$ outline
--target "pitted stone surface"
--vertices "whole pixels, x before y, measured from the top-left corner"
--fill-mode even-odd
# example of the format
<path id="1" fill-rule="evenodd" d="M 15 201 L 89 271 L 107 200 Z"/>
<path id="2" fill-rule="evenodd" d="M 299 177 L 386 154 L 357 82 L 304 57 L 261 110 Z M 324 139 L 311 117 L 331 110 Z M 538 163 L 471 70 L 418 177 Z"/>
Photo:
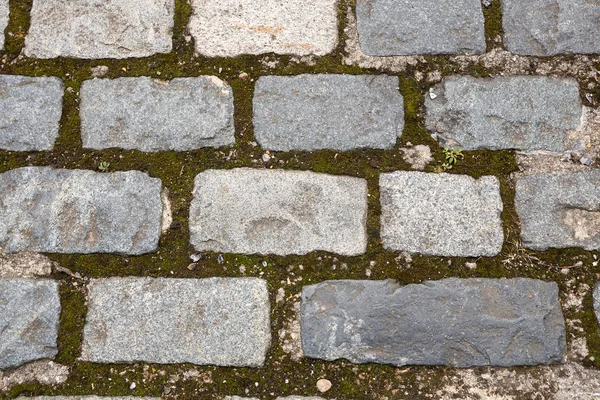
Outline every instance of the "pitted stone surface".
<path id="1" fill-rule="evenodd" d="M 358 255 L 366 251 L 367 180 L 352 177 L 321 174 L 308 171 L 272 170 L 241 168 L 232 170 L 208 170 L 196 176 L 193 200 L 190 207 L 190 233 L 192 245 L 199 251 L 208 251 L 251 254 L 305 254 L 312 251 L 321 250 L 347 255 Z"/>
<path id="2" fill-rule="evenodd" d="M 380 175 L 381 213 L 381 236 L 384 247 L 388 250 L 446 256 L 494 256 L 500 252 L 503 244 L 503 230 L 500 215 L 503 207 L 500 195 L 498 178 L 491 176 L 484 176 L 478 179 L 463 175 L 426 173 L 409 171 L 398 171 Z"/>
<path id="3" fill-rule="evenodd" d="M 321 56 L 333 52 L 338 40 L 337 19 L 337 10 L 338 0 L 288 0 L 284 2 L 276 0 L 191 0 L 193 13 L 188 26 L 189 33 L 194 37 L 196 51 L 204 56 L 213 57 L 231 57 L 243 54 L 261 54 L 268 53 Z"/>
<path id="4" fill-rule="evenodd" d="M 372 56 L 414 55 L 423 54 L 480 54 L 485 52 L 486 48 L 483 13 L 480 0 L 459 0 L 444 2 L 433 0 L 357 0 L 356 5 L 357 26 L 360 46 L 363 53 Z"/>
<path id="5" fill-rule="evenodd" d="M 25 55 L 38 58 L 71 57 L 88 59 L 111 58 L 146 57 L 158 53 L 169 53 L 172 47 L 172 32 L 174 21 L 174 0 L 34 0 L 31 12 L 31 26 L 25 40 Z"/>
<path id="6" fill-rule="evenodd" d="M 62 114 L 63 86 L 61 79 L 54 77 L 31 77 L 11 75 L 0 75 L 0 148 L 11 151 L 24 151 L 51 150 L 59 133 L 59 122 Z"/>
<path id="7" fill-rule="evenodd" d="M 350 280 L 328 281 L 303 288 L 301 316 L 303 349 L 307 357 L 333 360 L 344 358 L 357 363 L 375 362 L 399 366 L 408 364 L 425 365 L 448 365 L 462 368 L 476 366 L 506 366 L 547 364 L 561 361 L 566 351 L 565 326 L 558 295 L 557 283 L 522 278 L 510 279 L 450 279 L 400 286 L 392 281 L 354 281 Z"/>
<path id="8" fill-rule="evenodd" d="M 57 346 L 57 336 L 60 313 L 61 309 L 57 282 L 50 280 L 18 278 L 0 279 L 0 369 L 17 366 L 27 362 L 44 358 L 54 358 L 58 351 Z"/>
<path id="9" fill-rule="evenodd" d="M 453 147 L 467 150 L 484 149 L 498 150 L 505 149 L 518 149 L 527 151 L 542 150 L 560 152 L 570 150 L 578 143 L 572 143 L 568 134 L 568 130 L 574 130 L 579 126 L 582 114 L 582 106 L 577 82 L 573 79 L 526 76 L 483 78 L 476 78 L 465 76 L 450 76 L 430 91 L 437 97 L 427 96 L 425 100 L 427 129 L 434 134 L 444 147 Z"/>
<path id="10" fill-rule="evenodd" d="M 128 277 L 91 280 L 89 287 L 89 303 L 82 347 L 82 360 L 105 363 L 139 362 L 212 364 L 222 366 L 242 366 L 259 367 L 263 365 L 270 342 L 270 307 L 266 281 L 253 278 L 173 279 Z"/>
<path id="11" fill-rule="evenodd" d="M 600 53 L 600 5 L 597 1 L 581 0 L 531 0 L 527 1 L 515 0 L 502 0 L 502 16 L 505 46 L 510 52 L 522 55 L 545 56 L 551 56 L 559 54 L 593 54 Z"/>
<path id="12" fill-rule="evenodd" d="M 85 170 L 68 170 L 45 167 L 24 167 L 0 174 L 0 247 L 7 252 L 25 251 L 59 253 L 108 253 L 141 254 L 151 252 L 156 249 L 161 231 L 162 205 L 161 200 L 161 181 L 138 171 L 102 173 Z"/>
<path id="13" fill-rule="evenodd" d="M 590 172 L 572 173 L 537 174 L 523 177 L 516 182 L 515 191 L 515 209 L 519 217 L 521 225 L 521 236 L 524 246 L 530 249 L 542 251 L 551 248 L 581 247 L 587 250 L 595 250 L 600 249 L 600 170 L 594 170 Z"/>
<path id="14" fill-rule="evenodd" d="M 168 81 L 157 81 L 148 77 L 88 80 L 83 83 L 81 90 L 81 103 L 80 110 L 83 147 L 97 149 L 116 147 L 139 150 L 147 152 L 173 150 L 186 151 L 208 146 L 217 147 L 235 143 L 233 119 L 233 94 L 230 86 L 214 76 L 193 78 L 179 78 Z"/>
<path id="15" fill-rule="evenodd" d="M 392 148 L 402 133 L 404 122 L 403 100 L 398 88 L 398 78 L 393 76 L 308 74 L 291 77 L 285 76 L 261 76 L 256 85 L 253 102 L 254 114 L 254 131 L 256 139 L 263 148 L 277 151 L 331 149 L 344 151 L 359 148 Z"/>
<path id="16" fill-rule="evenodd" d="M 0 0 L 0 50 L 4 49 L 4 44 L 5 40 L 4 33 L 9 21 L 9 0 Z"/>

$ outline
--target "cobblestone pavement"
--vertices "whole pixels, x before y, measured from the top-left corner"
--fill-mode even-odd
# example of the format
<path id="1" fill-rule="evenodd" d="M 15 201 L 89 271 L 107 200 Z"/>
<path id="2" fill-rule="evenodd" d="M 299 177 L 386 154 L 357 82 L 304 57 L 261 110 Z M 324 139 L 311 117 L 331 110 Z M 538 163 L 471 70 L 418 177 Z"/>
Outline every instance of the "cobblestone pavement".
<path id="1" fill-rule="evenodd" d="M 210 400 L 595 399 L 600 397 L 600 176 L 600 2 L 589 0 L 287 0 L 0 0 L 0 185 L 0 398 L 58 400 L 206 399 Z"/>

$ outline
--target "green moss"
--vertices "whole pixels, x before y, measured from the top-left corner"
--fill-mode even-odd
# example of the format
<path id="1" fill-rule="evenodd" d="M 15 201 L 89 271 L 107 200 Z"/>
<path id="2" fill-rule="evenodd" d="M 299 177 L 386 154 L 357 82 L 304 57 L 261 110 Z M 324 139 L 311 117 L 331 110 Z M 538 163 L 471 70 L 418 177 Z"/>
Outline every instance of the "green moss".
<path id="1" fill-rule="evenodd" d="M 490 7 L 483 7 L 485 29 L 486 43 L 488 52 L 493 48 L 498 47 L 496 40 L 497 37 L 503 37 L 502 14 L 502 9 L 500 1 L 492 1 Z"/>

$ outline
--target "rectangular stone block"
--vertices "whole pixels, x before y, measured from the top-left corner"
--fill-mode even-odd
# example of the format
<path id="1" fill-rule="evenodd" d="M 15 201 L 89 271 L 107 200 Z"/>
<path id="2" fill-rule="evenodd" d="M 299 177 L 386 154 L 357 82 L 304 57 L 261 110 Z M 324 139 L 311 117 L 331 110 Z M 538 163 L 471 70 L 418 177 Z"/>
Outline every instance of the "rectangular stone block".
<path id="1" fill-rule="evenodd" d="M 174 0 L 34 0 L 31 12 L 31 23 L 28 34 L 25 39 L 25 55 L 38 58 L 70 57 L 87 59 L 145 57 L 158 53 L 169 53 L 172 48 L 172 32 L 174 21 Z"/>
<path id="2" fill-rule="evenodd" d="M 359 42 L 362 52 L 371 56 L 385 56 L 431 54 L 477 54 L 484 53 L 486 49 L 483 14 L 480 0 L 456 0 L 443 2 L 436 0 L 356 0 L 356 13 Z"/>
<path id="3" fill-rule="evenodd" d="M 187 29 L 195 40 L 196 52 L 208 57 L 232 57 L 244 54 L 261 54 L 268 53 L 321 56 L 332 52 L 338 43 L 337 16 L 337 8 L 338 0 L 287 0 L 283 2 L 278 0 L 192 0 L 191 4 L 193 12 Z"/>
<path id="4" fill-rule="evenodd" d="M 255 138 L 263 148 L 277 151 L 330 149 L 343 151 L 361 148 L 388 149 L 394 147 L 397 138 L 401 136 L 404 123 L 403 99 L 398 88 L 398 77 L 382 75 L 355 75 L 306 74 L 297 76 L 264 76 L 259 78 L 256 84 L 253 102 L 254 115 L 253 120 Z"/>
<path id="5" fill-rule="evenodd" d="M 62 114 L 63 92 L 63 83 L 58 77 L 32 77 L 9 75 L 0 75 L 0 149 L 12 151 L 34 151 L 51 150 L 59 133 L 59 122 Z"/>
<path id="6" fill-rule="evenodd" d="M 5 41 L 4 33 L 8 25 L 9 19 L 9 0 L 0 0 L 0 32 L 3 32 L 0 35 L 0 50 L 3 50 Z"/>
<path id="7" fill-rule="evenodd" d="M 510 52 L 522 55 L 545 56 L 551 56 L 559 54 L 600 54 L 600 3 L 596 1 L 584 0 L 501 0 L 503 17 L 502 19 L 505 45 Z"/>
<path id="8" fill-rule="evenodd" d="M 0 247 L 7 252 L 27 251 L 57 253 L 106 253 L 143 254 L 156 250 L 161 232 L 162 205 L 161 198 L 161 181 L 138 171 L 102 173 L 85 170 L 69 170 L 46 167 L 24 167 L 0 174 Z"/>
<path id="9" fill-rule="evenodd" d="M 582 143 L 575 142 L 569 135 L 569 130 L 574 130 L 580 125 L 582 110 L 578 84 L 574 79 L 527 76 L 520 76 L 485 78 L 477 78 L 465 76 L 451 76 L 433 88 L 430 95 L 425 97 L 426 119 L 426 127 L 440 142 L 442 146 L 468 150 L 487 149 L 493 150 L 514 149 L 529 151 L 543 150 L 557 152 L 562 152 L 581 147 Z"/>
<path id="10" fill-rule="evenodd" d="M 307 171 L 275 170 L 241 168 L 230 170 L 208 170 L 196 176 L 189 221 L 191 242 L 196 250 L 248 254 L 304 254 L 318 250 L 347 255 L 356 255 L 364 253 L 366 248 L 367 183 L 365 179 L 343 176 L 335 176 Z"/>
<path id="11" fill-rule="evenodd" d="M 157 81 L 147 77 L 108 79 L 96 79 L 85 81 L 81 88 L 81 102 L 80 111 L 83 148 L 104 149 L 114 147 L 129 149 L 135 149 L 146 152 L 175 150 L 176 151 L 188 151 L 208 146 L 217 147 L 234 144 L 233 94 L 230 86 L 213 76 L 190 78 L 179 78 L 168 81 Z"/>
<path id="12" fill-rule="evenodd" d="M 58 351 L 57 346 L 58 327 L 61 308 L 57 281 L 42 279 L 12 278 L 10 279 L 0 279 L 0 369 L 15 367 L 34 360 L 49 358 L 54 358 Z"/>
<path id="13" fill-rule="evenodd" d="M 159 278 L 125 277 L 92 280 L 88 287 L 88 313 L 84 330 L 81 360 L 104 363 L 133 363 L 138 362 L 211 364 L 221 366 L 238 366 L 259 367 L 263 365 L 270 342 L 270 307 L 266 281 L 254 278 L 166 279 Z"/>
<path id="14" fill-rule="evenodd" d="M 557 283 L 524 278 L 506 279 L 450 279 L 401 286 L 393 281 L 358 281 L 346 280 L 328 281 L 304 287 L 302 293 L 301 318 L 302 344 L 305 356 L 327 360 L 346 359 L 355 363 L 378 363 L 399 366 L 410 364 L 417 365 L 446 365 L 463 368 L 478 366 L 510 366 L 560 363 L 566 352 L 565 325 L 558 297 Z"/>
<path id="15" fill-rule="evenodd" d="M 515 187 L 515 208 L 521 223 L 521 238 L 525 247 L 535 250 L 545 250 L 551 248 L 581 247 L 587 250 L 595 250 L 600 249 L 600 170 L 594 170 L 589 172 L 541 174 L 526 176 L 517 181 Z"/>
<path id="16" fill-rule="evenodd" d="M 380 174 L 381 218 L 381 238 L 386 249 L 396 251 L 404 251 L 429 255 L 470 257 L 481 256 L 494 256 L 501 251 L 504 237 L 501 218 L 502 204 L 498 179 L 493 176 L 486 176 L 476 179 L 466 175 L 440 174 L 406 171 Z"/>

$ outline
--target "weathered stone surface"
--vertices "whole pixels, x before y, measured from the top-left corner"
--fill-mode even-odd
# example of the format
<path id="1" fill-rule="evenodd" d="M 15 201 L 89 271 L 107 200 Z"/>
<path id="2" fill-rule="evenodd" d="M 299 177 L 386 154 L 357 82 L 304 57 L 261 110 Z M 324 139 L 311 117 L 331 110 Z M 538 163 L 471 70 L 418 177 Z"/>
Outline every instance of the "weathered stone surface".
<path id="1" fill-rule="evenodd" d="M 44 255 L 36 253 L 26 252 L 6 254 L 0 250 L 0 278 L 30 278 L 40 276 L 46 276 L 51 274 L 54 264 L 54 262 Z"/>
<path id="2" fill-rule="evenodd" d="M 57 282 L 50 280 L 42 280 L 18 278 L 11 279 L 0 279 L 0 369 L 17 366 L 27 362 L 44 358 L 53 358 L 57 353 L 57 336 L 60 313 L 61 309 Z"/>
<path id="3" fill-rule="evenodd" d="M 600 325 L 600 283 L 596 281 L 596 283 L 593 294 L 593 305 L 595 314 L 597 319 Z"/>
<path id="4" fill-rule="evenodd" d="M 87 170 L 68 170 L 45 167 L 24 167 L 0 174 L 0 247 L 7 252 L 26 251 L 60 253 L 108 253 L 141 254 L 154 251 L 158 245 L 161 229 L 162 206 L 160 197 L 161 181 L 138 171 L 100 173 Z"/>
<path id="5" fill-rule="evenodd" d="M 288 0 L 284 2 L 276 0 L 191 0 L 193 13 L 188 26 L 188 30 L 195 40 L 196 52 L 209 57 L 231 57 L 243 54 L 259 54 L 268 53 L 306 55 L 312 54 L 321 56 L 332 52 L 337 44 L 337 8 L 338 0 Z"/>
<path id="6" fill-rule="evenodd" d="M 4 50 L 4 44 L 5 40 L 4 33 L 9 21 L 9 0 L 0 0 L 0 50 Z"/>
<path id="7" fill-rule="evenodd" d="M 145 57 L 157 53 L 169 53 L 172 47 L 172 32 L 174 21 L 174 0 L 72 0 L 68 1 L 58 0 L 34 0 L 31 12 L 31 25 L 25 40 L 25 55 L 38 58 L 71 57 L 88 59 L 111 58 Z"/>
<path id="8" fill-rule="evenodd" d="M 502 0 L 504 43 L 510 52 L 521 55 L 550 56 L 560 54 L 593 54 L 600 53 L 600 5 L 597 1 L 581 0 L 531 0 L 527 1 L 515 0 Z"/>
<path id="9" fill-rule="evenodd" d="M 20 397 L 16 400 L 29 400 L 27 399 L 36 400 L 160 400 L 160 397 L 152 398 L 154 397 L 135 397 L 131 396 L 119 397 L 111 397 L 89 396 L 42 396 L 38 397 Z"/>
<path id="10" fill-rule="evenodd" d="M 425 365 L 448 365 L 457 367 L 534 365 L 560 362 L 566 351 L 565 327 L 556 283 L 523 278 L 509 279 L 449 279 L 401 286 L 392 281 L 353 281 L 349 280 L 331 281 L 304 287 L 302 293 L 302 342 L 306 356 L 328 360 L 344 358 L 357 363 L 375 362 L 399 366 L 408 364 Z"/>
<path id="11" fill-rule="evenodd" d="M 285 397 L 277 397 L 276 400 L 326 400 L 322 398 L 315 396 L 289 396 Z"/>
<path id="12" fill-rule="evenodd" d="M 480 0 L 459 0 L 442 2 L 435 0 L 357 0 L 356 6 L 357 23 L 360 47 L 365 54 L 372 56 L 383 56 L 429 54 L 477 54 L 484 53 L 486 49 L 483 14 Z"/>
<path id="13" fill-rule="evenodd" d="M 37 382 L 43 385 L 57 385 L 63 383 L 68 379 L 69 373 L 69 367 L 54 362 L 50 360 L 45 359 L 30 362 L 17 368 L 13 368 L 5 371 L 0 370 L 0 391 L 5 392 L 9 390 L 14 386 L 32 382 Z"/>
<path id="14" fill-rule="evenodd" d="M 193 200 L 190 207 L 190 229 L 191 243 L 197 250 L 252 254 L 305 254 L 312 251 L 321 250 L 347 255 L 358 255 L 366 251 L 367 182 L 363 179 L 343 176 L 335 176 L 307 171 L 277 170 L 264 170 L 241 168 L 232 170 L 208 170 L 196 176 Z"/>
<path id="15" fill-rule="evenodd" d="M 519 216 L 521 224 L 521 238 L 525 247 L 535 250 L 544 250 L 551 248 L 581 247 L 587 250 L 595 250 L 600 248 L 600 170 L 594 170 L 590 172 L 572 173 L 537 174 L 523 177 L 516 182 L 515 209 Z"/>
<path id="16" fill-rule="evenodd" d="M 233 119 L 233 94 L 230 86 L 214 76 L 191 78 L 179 78 L 168 81 L 157 81 L 147 77 L 108 79 L 96 79 L 85 81 L 81 89 L 81 105 L 80 110 L 83 147 L 97 149 L 116 147 L 140 150 L 146 152 L 171 150 L 186 151 L 208 146 L 217 147 L 235 143 Z"/>
<path id="17" fill-rule="evenodd" d="M 106 363 L 138 362 L 211 364 L 223 366 L 262 366 L 270 343 L 270 307 L 266 281 L 254 278 L 169 279 L 128 277 L 91 280 L 89 287 L 89 303 L 82 347 L 82 360 Z"/>
<path id="18" fill-rule="evenodd" d="M 500 195 L 498 178 L 491 176 L 484 176 L 476 180 L 467 175 L 440 174 L 406 171 L 398 171 L 380 175 L 381 213 L 381 238 L 386 249 L 431 255 L 454 256 L 494 256 L 500 252 L 503 244 L 503 231 L 500 215 L 503 207 Z"/>
<path id="19" fill-rule="evenodd" d="M 62 111 L 63 89 L 62 81 L 55 77 L 32 77 L 9 75 L 0 75 L 0 148 L 12 151 L 24 151 L 47 150 L 52 149 L 59 132 L 59 123 Z"/>
<path id="20" fill-rule="evenodd" d="M 518 149 L 527 151 L 542 150 L 561 152 L 572 149 L 576 144 L 571 141 L 567 131 L 576 129 L 580 123 L 582 112 L 582 106 L 577 82 L 573 79 L 525 76 L 482 78 L 476 78 L 465 76 L 450 76 L 431 90 L 432 94 L 425 99 L 427 129 L 433 133 L 443 146 L 469 150 L 482 149 Z"/>
<path id="21" fill-rule="evenodd" d="M 398 78 L 393 76 L 306 74 L 297 76 L 262 76 L 257 82 L 253 99 L 254 117 L 253 121 L 255 138 L 263 148 L 277 151 L 331 149 L 344 151 L 359 148 L 392 148 L 402 133 L 404 122 L 403 100 L 398 88 Z"/>

